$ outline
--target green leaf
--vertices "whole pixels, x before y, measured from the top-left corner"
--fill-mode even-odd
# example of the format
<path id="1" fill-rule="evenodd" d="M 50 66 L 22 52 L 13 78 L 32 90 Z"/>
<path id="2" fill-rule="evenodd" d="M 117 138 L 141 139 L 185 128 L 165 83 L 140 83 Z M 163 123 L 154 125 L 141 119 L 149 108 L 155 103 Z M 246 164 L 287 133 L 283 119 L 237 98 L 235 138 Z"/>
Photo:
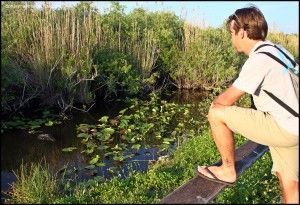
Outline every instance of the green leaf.
<path id="1" fill-rule="evenodd" d="M 84 168 L 86 169 L 94 169 L 95 167 L 95 165 L 89 165 Z"/>
<path id="2" fill-rule="evenodd" d="M 90 154 L 94 152 L 94 148 L 91 148 L 84 151 L 88 154 Z"/>
<path id="3" fill-rule="evenodd" d="M 132 143 L 135 143 L 136 141 L 136 139 L 134 137 L 130 139 L 131 144 Z"/>
<path id="4" fill-rule="evenodd" d="M 120 111 L 119 112 L 120 114 L 124 114 L 125 112 L 128 108 L 126 108 Z"/>
<path id="5" fill-rule="evenodd" d="M 33 125 L 29 127 L 32 129 L 40 128 L 42 126 L 38 125 Z"/>
<path id="6" fill-rule="evenodd" d="M 182 123 L 178 123 L 178 125 L 176 125 L 180 128 L 183 128 L 184 126 L 184 124 Z"/>
<path id="7" fill-rule="evenodd" d="M 45 126 L 52 126 L 54 124 L 51 120 L 46 123 L 45 122 Z"/>
<path id="8" fill-rule="evenodd" d="M 119 144 L 117 144 L 111 149 L 114 150 L 118 150 L 116 151 L 121 150 L 123 149 L 121 148 L 123 147 L 119 146 Z"/>
<path id="9" fill-rule="evenodd" d="M 104 116 L 102 117 L 97 121 L 104 123 L 106 123 L 109 118 L 108 116 Z"/>
<path id="10" fill-rule="evenodd" d="M 118 161 L 124 161 L 124 157 L 122 156 L 115 156 L 114 155 L 113 160 Z"/>
<path id="11" fill-rule="evenodd" d="M 78 148 L 76 147 L 70 147 L 62 149 L 63 152 L 70 152 Z"/>
<path id="12" fill-rule="evenodd" d="M 89 164 L 96 164 L 98 161 L 100 157 L 98 156 L 100 155 L 96 155 L 93 159 L 89 161 Z"/>
<path id="13" fill-rule="evenodd" d="M 121 128 L 125 128 L 128 124 L 128 120 L 122 118 L 120 122 L 119 128 L 120 127 Z"/>
<path id="14" fill-rule="evenodd" d="M 131 148 L 134 149 L 138 150 L 141 146 L 140 144 L 135 144 L 134 146 L 133 144 Z"/>
<path id="15" fill-rule="evenodd" d="M 99 145 L 97 149 L 100 150 L 105 150 L 110 147 L 106 145 L 100 145 L 100 147 Z"/>
<path id="16" fill-rule="evenodd" d="M 88 138 L 89 136 L 89 135 L 85 133 L 81 133 L 76 136 L 79 138 Z"/>
<path id="17" fill-rule="evenodd" d="M 168 142 L 174 141 L 174 138 L 164 138 L 164 141 L 170 141 Z"/>
<path id="18" fill-rule="evenodd" d="M 62 121 L 56 120 L 53 122 L 56 124 L 62 124 Z"/>
<path id="19" fill-rule="evenodd" d="M 95 164 L 97 165 L 95 166 L 102 167 L 106 165 L 104 162 L 99 162 Z"/>
<path id="20" fill-rule="evenodd" d="M 84 132 L 88 132 L 89 129 L 89 125 L 87 124 L 80 124 L 77 128 L 78 131 Z"/>
<path id="21" fill-rule="evenodd" d="M 81 143 L 86 144 L 84 143 L 88 143 L 89 139 L 89 137 L 83 139 L 82 138 Z"/>
<path id="22" fill-rule="evenodd" d="M 104 130 L 102 131 L 104 135 L 110 135 L 114 133 L 116 131 L 112 128 L 104 128 L 106 129 L 102 129 Z"/>
<path id="23" fill-rule="evenodd" d="M 105 128 L 105 124 L 98 124 L 97 127 L 101 129 L 104 128 Z"/>
<path id="24" fill-rule="evenodd" d="M 106 152 L 104 155 L 105 157 L 108 156 L 113 155 L 113 152 Z"/>

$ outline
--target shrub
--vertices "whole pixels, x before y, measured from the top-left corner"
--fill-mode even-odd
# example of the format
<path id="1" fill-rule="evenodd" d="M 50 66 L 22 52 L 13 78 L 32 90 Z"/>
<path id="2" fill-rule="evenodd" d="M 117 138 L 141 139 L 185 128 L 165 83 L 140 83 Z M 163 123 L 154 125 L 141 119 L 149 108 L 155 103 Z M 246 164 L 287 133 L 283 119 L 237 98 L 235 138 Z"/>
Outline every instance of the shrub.
<path id="1" fill-rule="evenodd" d="M 130 95 L 137 94 L 140 88 L 141 81 L 140 72 L 136 67 L 133 59 L 131 56 L 115 50 L 105 48 L 107 49 L 100 49 L 96 51 L 93 57 L 93 62 L 97 69 L 100 74 L 95 80 L 96 80 L 94 87 L 99 90 L 105 92 L 105 96 L 109 96 L 113 95 L 117 96 L 118 93 L 122 92 Z"/>
<path id="2" fill-rule="evenodd" d="M 185 48 L 183 51 L 179 51 L 174 59 L 174 63 L 171 75 L 175 80 L 179 88 L 200 88 L 211 89 L 219 87 L 230 81 L 236 74 L 241 64 L 241 58 L 236 55 L 231 45 L 228 33 L 225 29 L 206 29 L 204 30 L 200 29 L 196 30 L 191 27 L 185 30 L 186 37 L 185 42 Z M 192 31 L 192 36 L 187 36 L 191 33 Z"/>

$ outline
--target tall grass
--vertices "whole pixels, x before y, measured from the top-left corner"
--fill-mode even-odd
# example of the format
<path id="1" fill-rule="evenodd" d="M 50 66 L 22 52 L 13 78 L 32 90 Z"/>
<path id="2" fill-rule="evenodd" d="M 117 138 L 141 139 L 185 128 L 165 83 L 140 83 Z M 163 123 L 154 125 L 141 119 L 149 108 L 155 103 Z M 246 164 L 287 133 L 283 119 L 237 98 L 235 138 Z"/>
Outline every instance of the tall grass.
<path id="1" fill-rule="evenodd" d="M 75 98 L 79 101 L 88 101 L 88 84 L 85 79 L 93 79 L 90 50 L 96 43 L 96 39 L 100 36 L 100 27 L 93 25 L 96 21 L 94 13 L 90 10 L 83 17 L 81 12 L 75 9 L 61 9 L 55 13 L 46 3 L 41 11 L 31 7 L 20 6 L 16 8 L 9 5 L 4 4 L 4 19 L 3 28 L 6 41 L 7 51 L 11 61 L 18 60 L 20 67 L 27 71 L 27 77 L 24 82 L 39 90 L 38 96 L 44 100 L 45 104 L 54 104 L 58 103 L 64 110 Z M 26 90 L 28 95 L 32 95 L 31 90 Z M 92 30 L 92 27 L 97 29 Z"/>
<path id="2" fill-rule="evenodd" d="M 24 165 L 23 162 L 20 166 L 20 168 L 15 175 L 17 176 L 17 180 L 12 185 L 13 192 L 9 193 L 10 197 L 9 203 L 22 203 L 26 204 L 39 203 L 47 203 L 53 200 L 58 193 L 59 187 L 58 189 L 59 184 L 57 181 L 56 177 L 51 174 L 49 167 L 45 162 L 35 164 L 33 163 L 29 165 L 28 164 Z"/>
<path id="3" fill-rule="evenodd" d="M 135 58 L 134 69 L 141 70 L 142 79 L 149 77 L 157 57 L 159 47 L 158 43 L 159 39 L 155 32 L 151 16 L 159 18 L 161 14 L 146 14 L 145 10 L 139 9 L 135 10 L 129 17 L 125 15 L 121 6 L 117 3 L 113 4 L 109 13 L 101 15 L 93 8 L 90 3 L 81 3 L 73 8 L 65 8 L 54 10 L 46 3 L 43 6 L 42 10 L 35 9 L 31 3 L 8 3 L 4 2 L 2 11 L 4 19 L 2 26 L 3 32 L 3 36 L 2 40 L 5 53 L 7 56 L 7 62 L 3 62 L 5 68 L 17 59 L 18 66 L 28 71 L 19 77 L 24 81 L 19 90 L 25 90 L 25 94 L 29 98 L 35 94 L 42 99 L 47 104 L 52 105 L 58 103 L 61 109 L 65 110 L 72 106 L 74 102 L 87 103 L 94 99 L 90 90 L 90 81 L 101 75 L 101 65 L 97 65 L 93 64 L 92 54 L 96 50 L 106 49 L 109 53 L 118 50 L 118 52 L 129 53 Z M 32 86 L 32 90 L 25 89 Z M 9 107 L 10 101 L 5 105 Z"/>

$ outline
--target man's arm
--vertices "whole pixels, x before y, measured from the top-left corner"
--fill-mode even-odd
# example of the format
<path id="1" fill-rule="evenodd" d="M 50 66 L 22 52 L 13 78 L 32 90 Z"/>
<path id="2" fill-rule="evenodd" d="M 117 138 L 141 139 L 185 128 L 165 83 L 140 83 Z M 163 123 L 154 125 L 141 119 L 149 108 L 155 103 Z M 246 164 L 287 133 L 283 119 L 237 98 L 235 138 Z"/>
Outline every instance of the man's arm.
<path id="1" fill-rule="evenodd" d="M 240 99 L 240 98 L 245 92 L 236 88 L 232 86 L 231 86 L 228 88 L 222 93 L 216 97 L 213 101 L 211 106 L 221 105 L 225 106 L 229 106 L 232 105 Z"/>

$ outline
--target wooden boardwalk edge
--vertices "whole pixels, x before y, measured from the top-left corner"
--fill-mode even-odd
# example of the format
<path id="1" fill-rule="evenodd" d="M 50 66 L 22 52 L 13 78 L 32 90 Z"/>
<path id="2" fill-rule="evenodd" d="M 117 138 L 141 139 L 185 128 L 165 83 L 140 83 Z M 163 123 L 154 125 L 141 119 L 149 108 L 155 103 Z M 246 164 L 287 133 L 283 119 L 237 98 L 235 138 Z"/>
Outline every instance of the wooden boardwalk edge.
<path id="1" fill-rule="evenodd" d="M 195 176 L 190 180 L 186 183 L 182 185 L 166 196 L 158 204 L 193 204 L 193 203 L 200 204 L 204 204 L 208 203 L 216 197 L 218 193 L 222 191 L 226 186 L 223 184 L 218 183 L 207 180 L 198 176 Z M 242 173 L 249 167 L 258 159 L 268 150 L 268 146 L 261 145 L 249 140 L 235 151 L 236 167 L 237 172 L 238 176 Z M 219 161 L 213 165 L 218 165 L 222 162 Z"/>

